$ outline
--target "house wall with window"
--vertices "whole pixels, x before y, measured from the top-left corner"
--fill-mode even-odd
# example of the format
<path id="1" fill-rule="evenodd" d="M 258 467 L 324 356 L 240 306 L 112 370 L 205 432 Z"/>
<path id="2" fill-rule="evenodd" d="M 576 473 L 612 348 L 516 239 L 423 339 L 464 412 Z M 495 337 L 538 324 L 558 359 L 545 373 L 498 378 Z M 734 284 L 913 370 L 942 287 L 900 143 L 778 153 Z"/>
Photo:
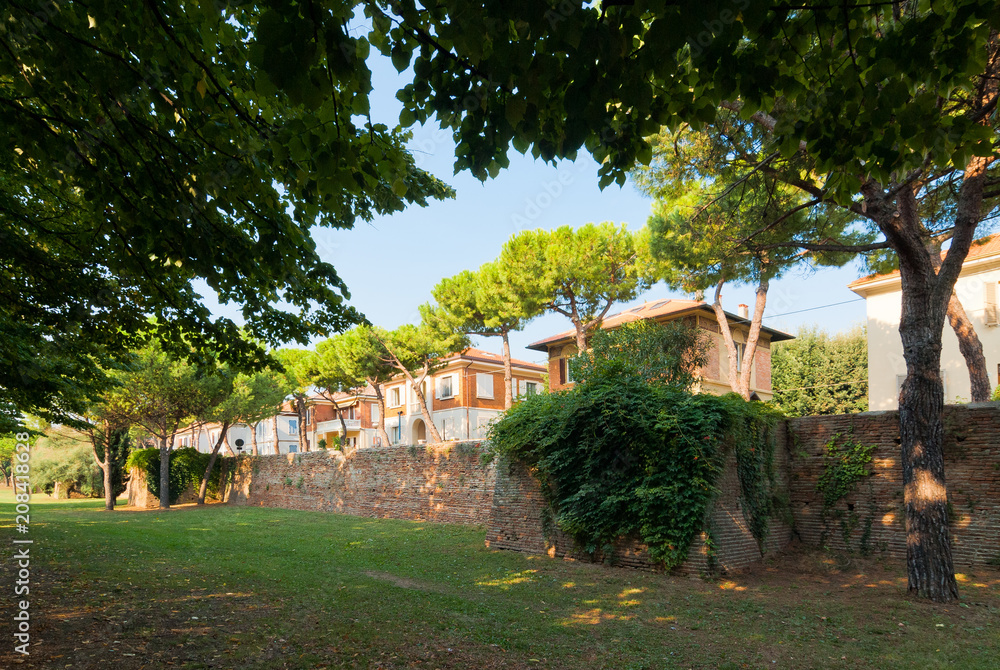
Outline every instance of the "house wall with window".
<path id="1" fill-rule="evenodd" d="M 868 354 L 869 410 L 889 410 L 898 408 L 898 393 L 907 372 L 898 330 L 901 316 L 901 294 L 899 271 L 891 273 L 866 277 L 849 284 L 849 288 L 866 299 Z M 976 241 L 971 249 L 955 286 L 955 291 L 982 344 L 989 374 L 994 388 L 1000 381 L 1000 328 L 998 324 L 998 295 L 1000 291 L 1000 234 Z M 941 371 L 946 403 L 967 402 L 972 394 L 966 362 L 959 349 L 957 338 L 946 319 L 943 329 Z"/>
<path id="2" fill-rule="evenodd" d="M 729 355 L 721 329 L 712 307 L 701 301 L 664 299 L 648 302 L 641 306 L 607 317 L 601 327 L 612 329 L 638 319 L 650 319 L 660 323 L 682 320 L 701 329 L 708 339 L 707 362 L 698 372 L 699 381 L 696 391 L 723 394 L 733 391 L 729 379 Z M 570 362 L 578 353 L 575 341 L 575 330 L 562 333 L 529 345 L 529 349 L 548 352 L 549 389 L 554 391 L 570 388 L 573 384 Z M 771 375 L 771 342 L 793 339 L 790 335 L 766 327 L 761 329 L 750 378 L 750 389 L 761 401 L 772 398 Z M 747 317 L 726 312 L 729 326 L 737 351 L 737 370 L 742 372 L 744 348 L 749 336 L 750 322 Z"/>
<path id="3" fill-rule="evenodd" d="M 467 349 L 440 362 L 436 370 L 423 381 L 429 412 L 436 427 L 443 440 L 481 439 L 485 437 L 490 422 L 503 412 L 505 387 L 502 360 L 498 355 L 475 349 Z M 429 434 L 415 393 L 406 378 L 399 376 L 384 385 L 386 404 L 386 431 L 392 443 L 414 444 L 429 441 Z M 530 393 L 538 393 L 544 388 L 545 366 L 517 360 L 512 364 L 512 389 L 515 399 Z"/>

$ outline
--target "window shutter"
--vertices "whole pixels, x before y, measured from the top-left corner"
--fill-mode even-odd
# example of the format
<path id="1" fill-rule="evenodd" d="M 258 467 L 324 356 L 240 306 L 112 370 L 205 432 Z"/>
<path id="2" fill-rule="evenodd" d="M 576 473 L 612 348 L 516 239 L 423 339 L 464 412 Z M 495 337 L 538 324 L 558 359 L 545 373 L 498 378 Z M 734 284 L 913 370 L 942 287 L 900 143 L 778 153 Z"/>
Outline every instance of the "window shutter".
<path id="1" fill-rule="evenodd" d="M 566 358 L 559 358 L 559 384 L 566 384 Z"/>
<path id="2" fill-rule="evenodd" d="M 993 326 L 998 325 L 997 290 L 997 282 L 990 281 L 985 284 L 985 313 L 984 317 L 986 325 Z"/>

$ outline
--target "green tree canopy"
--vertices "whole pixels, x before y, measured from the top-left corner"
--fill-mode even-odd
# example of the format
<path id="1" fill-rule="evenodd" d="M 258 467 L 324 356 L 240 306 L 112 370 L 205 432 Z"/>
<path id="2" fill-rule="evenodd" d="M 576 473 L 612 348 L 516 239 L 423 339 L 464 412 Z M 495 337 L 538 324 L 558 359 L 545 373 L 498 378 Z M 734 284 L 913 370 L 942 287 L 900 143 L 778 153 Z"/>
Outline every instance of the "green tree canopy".
<path id="1" fill-rule="evenodd" d="M 868 411 L 868 357 L 867 338 L 864 328 L 857 327 L 849 331 L 832 335 L 810 328 L 800 330 L 795 340 L 774 344 L 771 350 L 773 405 L 789 416 L 804 416 L 854 413 Z"/>
<path id="2" fill-rule="evenodd" d="M 522 232 L 512 237 L 504 246 L 499 261 L 510 277 L 511 290 L 525 302 L 542 305 L 547 310 L 566 316 L 574 326 L 578 351 L 587 349 L 587 335 L 597 327 L 615 303 L 632 300 L 649 286 L 647 267 L 642 263 L 636 248 L 636 238 L 625 226 L 605 222 L 600 224 L 589 223 L 576 229 L 566 225 L 550 231 L 540 229 Z"/>
<path id="3" fill-rule="evenodd" d="M 361 316 L 344 302 L 349 291 L 332 266 L 323 261 L 309 230 L 316 225 L 341 228 L 452 193 L 446 185 L 417 168 L 405 147 L 406 136 L 368 117 L 371 76 L 365 63 L 369 41 L 344 32 L 354 10 L 350 3 L 300 15 L 300 6 L 251 3 L 122 0 L 114 3 L 65 2 L 5 3 L 0 10 L 0 98 L 4 121 L 0 134 L 4 160 L 0 161 L 0 293 L 0 400 L 60 418 L 81 406 L 75 386 L 87 387 L 102 378 L 96 355 L 123 355 L 153 315 L 157 337 L 176 355 L 187 355 L 190 348 L 213 350 L 226 362 L 259 368 L 265 354 L 254 340 L 242 338 L 232 319 L 212 316 L 193 282 L 200 279 L 225 303 L 236 303 L 253 338 L 274 345 L 348 327 Z M 306 55 L 323 63 L 309 69 L 298 67 L 298 59 Z"/>

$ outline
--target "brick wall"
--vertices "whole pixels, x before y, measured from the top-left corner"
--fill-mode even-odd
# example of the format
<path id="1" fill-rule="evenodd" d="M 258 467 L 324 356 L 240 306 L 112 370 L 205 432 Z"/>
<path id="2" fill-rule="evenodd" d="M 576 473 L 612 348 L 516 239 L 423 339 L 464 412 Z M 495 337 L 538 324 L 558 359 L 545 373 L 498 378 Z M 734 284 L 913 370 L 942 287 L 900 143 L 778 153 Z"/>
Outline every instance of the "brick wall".
<path id="1" fill-rule="evenodd" d="M 478 525 L 486 523 L 493 494 L 495 467 L 482 467 L 480 459 L 482 449 L 479 443 L 451 443 L 431 446 L 394 446 L 355 450 L 346 455 L 334 450 L 273 456 L 243 457 L 240 461 L 228 499 L 234 504 L 339 512 L 358 516 L 411 519 Z"/>
<path id="2" fill-rule="evenodd" d="M 487 526 L 486 546 L 532 553 L 545 553 L 549 556 L 591 560 L 590 556 L 576 549 L 571 538 L 554 527 L 537 480 L 522 465 L 503 463 L 498 467 L 492 508 Z M 749 531 L 742 514 L 735 458 L 731 455 L 725 465 L 719 484 L 720 493 L 713 504 L 709 516 L 716 547 L 716 563 L 722 570 L 739 570 L 761 559 L 760 549 Z M 624 540 L 616 543 L 613 555 L 596 559 L 626 567 L 654 569 L 645 546 L 635 541 Z M 707 554 L 703 534 L 692 543 L 686 563 L 677 570 L 682 573 L 700 573 L 708 570 Z M 772 552 L 785 546 L 790 539 L 791 529 L 786 523 L 774 518 L 765 547 L 765 552 Z M 787 455 L 783 450 L 776 450 L 779 487 L 786 487 Z"/>
<path id="3" fill-rule="evenodd" d="M 906 550 L 899 445 L 898 412 L 892 411 L 839 416 L 811 417 L 789 420 L 784 438 L 791 456 L 790 497 L 797 532 L 805 543 L 859 551 L 864 540 L 868 549 L 904 560 Z M 980 405 L 947 406 L 945 412 L 945 470 L 951 507 L 955 515 L 951 525 L 954 560 L 957 566 L 980 565 L 1000 557 L 1000 404 L 988 403 Z M 855 492 L 841 500 L 835 509 L 843 518 L 824 521 L 822 517 L 822 499 L 816 491 L 816 483 L 823 470 L 823 455 L 826 443 L 837 433 L 854 441 L 878 446 L 873 464 L 873 475 L 860 483 Z"/>

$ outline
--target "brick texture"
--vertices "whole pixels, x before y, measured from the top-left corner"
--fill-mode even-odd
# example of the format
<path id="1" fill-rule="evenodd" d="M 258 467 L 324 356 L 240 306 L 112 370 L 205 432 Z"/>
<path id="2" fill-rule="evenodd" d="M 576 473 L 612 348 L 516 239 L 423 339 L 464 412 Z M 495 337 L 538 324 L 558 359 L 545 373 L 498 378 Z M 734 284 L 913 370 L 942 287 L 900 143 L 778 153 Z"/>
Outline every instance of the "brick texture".
<path id="1" fill-rule="evenodd" d="M 899 446 L 898 412 L 890 412 L 791 419 L 783 438 L 790 454 L 790 499 L 797 532 L 805 543 L 855 551 L 863 549 L 886 553 L 894 558 L 905 559 L 906 545 Z M 1000 405 L 990 403 L 981 405 L 947 406 L 945 410 L 945 470 L 953 518 L 951 526 L 955 566 L 975 566 L 1000 559 Z M 822 519 L 823 502 L 815 487 L 822 472 L 825 444 L 838 433 L 845 439 L 878 446 L 873 463 L 873 475 L 859 483 L 854 492 L 839 502 L 835 508 L 842 518 Z"/>
<path id="2" fill-rule="evenodd" d="M 332 450 L 295 454 L 242 457 L 227 501 L 234 504 L 336 512 L 358 516 L 408 519 L 477 525 L 485 524 L 493 495 L 495 467 L 481 465 L 482 448 L 479 443 L 468 442 L 428 446 L 397 446 L 355 450 L 347 454 Z"/>

